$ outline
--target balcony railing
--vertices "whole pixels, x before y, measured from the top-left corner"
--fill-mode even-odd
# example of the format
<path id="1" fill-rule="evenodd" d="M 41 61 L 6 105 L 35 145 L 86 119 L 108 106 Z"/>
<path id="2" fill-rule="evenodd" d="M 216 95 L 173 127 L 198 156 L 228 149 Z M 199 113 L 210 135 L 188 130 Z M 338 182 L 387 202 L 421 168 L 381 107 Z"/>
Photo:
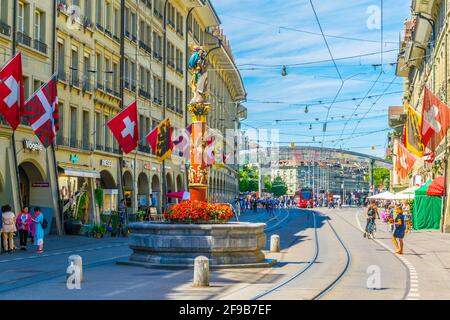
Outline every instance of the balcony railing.
<path id="1" fill-rule="evenodd" d="M 79 140 L 73 138 L 69 138 L 69 144 L 68 146 L 72 148 L 78 149 L 82 149 L 82 142 Z"/>
<path id="2" fill-rule="evenodd" d="M 65 82 L 67 81 L 67 77 L 65 72 L 61 70 L 59 70 L 58 73 L 58 80 L 61 81 Z"/>
<path id="3" fill-rule="evenodd" d="M 91 144 L 87 141 L 83 140 L 81 144 L 82 150 L 89 151 L 93 151 L 93 147 L 92 144 Z"/>
<path id="4" fill-rule="evenodd" d="M 47 44 L 39 40 L 35 39 L 34 42 L 34 49 L 35 49 L 45 54 L 47 54 L 47 48 L 48 50 Z"/>
<path id="5" fill-rule="evenodd" d="M 104 151 L 104 149 L 105 149 L 103 145 L 99 144 L 95 144 L 95 150 L 100 151 Z"/>
<path id="6" fill-rule="evenodd" d="M 104 32 L 104 28 L 101 24 L 97 23 L 96 26 L 97 29 L 103 32 Z"/>
<path id="7" fill-rule="evenodd" d="M 151 96 L 150 93 L 145 90 L 141 89 L 139 89 L 139 94 L 140 96 L 145 98 L 149 100 L 151 100 Z"/>
<path id="8" fill-rule="evenodd" d="M 86 29 L 87 28 L 93 29 L 94 25 L 93 21 L 89 18 L 85 17 L 84 20 L 83 25 Z"/>
<path id="9" fill-rule="evenodd" d="M 0 21 L 0 33 L 9 37 L 11 34 L 11 27 L 6 23 L 2 21 Z"/>
<path id="10" fill-rule="evenodd" d="M 78 74 L 72 74 L 71 76 L 70 85 L 76 87 L 80 88 L 80 80 Z"/>
<path id="11" fill-rule="evenodd" d="M 17 42 L 25 45 L 31 47 L 32 39 L 31 37 L 22 32 L 17 32 Z"/>
<path id="12" fill-rule="evenodd" d="M 102 83 L 98 82 L 96 84 L 96 89 L 104 91 L 104 87 Z"/>
<path id="13" fill-rule="evenodd" d="M 162 56 L 157 52 L 153 52 L 153 57 L 158 60 L 161 61 L 162 61 Z"/>
<path id="14" fill-rule="evenodd" d="M 139 144 L 138 149 L 138 151 L 145 153 L 151 153 L 150 147 L 148 146 L 144 146 L 146 145 Z"/>
<path id="15" fill-rule="evenodd" d="M 92 92 L 92 85 L 91 81 L 87 80 L 83 80 L 82 90 L 85 92 Z"/>
<path id="16" fill-rule="evenodd" d="M 139 47 L 145 50 L 146 52 L 151 53 L 151 48 L 141 40 L 139 42 Z"/>

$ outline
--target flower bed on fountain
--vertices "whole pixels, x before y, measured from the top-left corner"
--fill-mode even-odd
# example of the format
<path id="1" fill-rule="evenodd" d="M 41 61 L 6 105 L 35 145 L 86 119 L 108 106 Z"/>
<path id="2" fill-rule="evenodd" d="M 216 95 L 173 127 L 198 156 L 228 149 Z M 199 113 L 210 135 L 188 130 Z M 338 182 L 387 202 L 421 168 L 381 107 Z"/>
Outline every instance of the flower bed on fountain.
<path id="1" fill-rule="evenodd" d="M 212 204 L 204 202 L 194 201 L 196 202 L 184 201 L 169 208 L 164 215 L 166 220 L 172 223 L 187 224 L 210 224 L 227 223 L 230 219 L 234 217 L 231 207 L 229 205 L 217 204 Z"/>
<path id="2" fill-rule="evenodd" d="M 171 206 L 165 213 L 166 223 L 156 223 L 150 222 L 132 223 L 129 227 L 131 232 L 129 245 L 133 252 L 128 261 L 118 263 L 152 267 L 192 267 L 197 256 L 205 256 L 209 258 L 211 268 L 269 267 L 277 261 L 267 261 L 262 251 L 266 246 L 266 236 L 264 232 L 266 225 L 262 223 L 248 223 L 228 222 L 233 216 L 233 211 L 229 205 L 213 204 L 187 201 Z"/>

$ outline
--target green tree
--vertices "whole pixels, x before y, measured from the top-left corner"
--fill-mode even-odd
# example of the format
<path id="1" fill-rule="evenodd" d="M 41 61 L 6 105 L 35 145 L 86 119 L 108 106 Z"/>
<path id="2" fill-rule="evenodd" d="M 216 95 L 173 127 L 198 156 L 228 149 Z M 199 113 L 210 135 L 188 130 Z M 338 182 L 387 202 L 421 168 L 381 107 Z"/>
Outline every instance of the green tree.
<path id="1" fill-rule="evenodd" d="M 382 168 L 374 168 L 373 179 L 374 177 L 374 183 L 375 187 L 377 187 L 381 185 L 387 188 L 388 190 L 390 187 L 390 172 L 388 169 Z M 370 183 L 370 173 L 367 173 L 365 177 L 365 181 Z"/>
<path id="2" fill-rule="evenodd" d="M 274 196 L 278 197 L 283 196 L 287 194 L 288 188 L 286 182 L 280 177 L 276 177 L 273 182 L 272 185 L 272 192 Z"/>
<path id="3" fill-rule="evenodd" d="M 240 171 L 240 179 L 239 183 L 240 187 L 240 192 L 251 192 L 258 191 L 258 182 L 259 174 L 257 169 L 246 164 L 243 167 Z"/>
<path id="4" fill-rule="evenodd" d="M 264 186 L 267 192 L 272 193 L 272 183 L 270 177 L 271 176 L 265 176 L 264 179 Z"/>

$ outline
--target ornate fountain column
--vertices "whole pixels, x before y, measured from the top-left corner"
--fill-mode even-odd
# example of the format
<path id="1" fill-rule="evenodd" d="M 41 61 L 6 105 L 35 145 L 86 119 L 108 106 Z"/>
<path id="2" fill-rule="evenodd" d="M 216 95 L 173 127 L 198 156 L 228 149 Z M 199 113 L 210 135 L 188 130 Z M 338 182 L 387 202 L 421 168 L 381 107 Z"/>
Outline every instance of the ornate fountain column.
<path id="1" fill-rule="evenodd" d="M 209 170 L 206 161 L 207 143 L 205 140 L 205 133 L 207 129 L 206 120 L 211 107 L 206 101 L 208 95 L 207 88 L 207 53 L 203 47 L 195 45 L 190 45 L 193 53 L 189 60 L 188 67 L 193 72 L 193 76 L 191 86 L 193 97 L 188 106 L 188 110 L 192 117 L 192 124 L 190 150 L 190 162 L 189 177 L 190 201 L 200 201 L 207 202 L 207 197 Z"/>
<path id="2" fill-rule="evenodd" d="M 189 106 L 189 111 L 192 116 L 192 126 L 190 150 L 190 162 L 191 164 L 189 174 L 189 179 L 190 195 L 191 201 L 200 201 L 207 202 L 207 195 L 209 171 L 206 161 L 206 152 L 207 144 L 204 138 L 207 129 L 206 122 L 207 115 L 210 109 L 210 105 L 202 103 L 194 104 Z"/>

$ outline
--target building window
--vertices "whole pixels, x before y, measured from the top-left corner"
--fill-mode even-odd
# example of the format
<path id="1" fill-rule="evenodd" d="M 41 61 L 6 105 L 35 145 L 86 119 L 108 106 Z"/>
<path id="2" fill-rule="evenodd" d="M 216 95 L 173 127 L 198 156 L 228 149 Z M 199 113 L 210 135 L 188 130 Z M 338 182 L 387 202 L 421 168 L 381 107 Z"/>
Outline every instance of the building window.
<path id="1" fill-rule="evenodd" d="M 102 127 L 101 122 L 101 114 L 98 112 L 95 113 L 94 124 L 94 128 L 95 132 L 94 137 L 94 145 L 96 150 L 102 150 L 101 139 L 101 132 L 100 128 Z"/>
<path id="2" fill-rule="evenodd" d="M 57 143 L 61 145 L 63 144 L 64 134 L 64 105 L 63 103 L 59 101 L 58 105 L 59 121 L 59 129 L 57 132 Z"/>
<path id="3" fill-rule="evenodd" d="M 66 81 L 65 66 L 65 48 L 64 43 L 58 42 L 57 46 L 58 66 L 58 79 L 62 81 Z"/>
<path id="4" fill-rule="evenodd" d="M 89 111 L 84 110 L 83 113 L 83 121 L 82 140 L 83 138 L 82 143 L 83 150 L 90 150 L 90 142 L 89 144 L 90 136 L 90 126 Z"/>
<path id="5" fill-rule="evenodd" d="M 72 48 L 72 55 L 71 74 L 71 84 L 74 86 L 79 87 L 79 81 L 78 62 L 78 53 L 77 49 Z"/>
<path id="6" fill-rule="evenodd" d="M 18 16 L 17 27 L 19 32 L 24 33 L 25 33 L 25 4 L 21 2 L 19 2 L 18 9 Z"/>
<path id="7" fill-rule="evenodd" d="M 96 57 L 96 65 L 97 63 L 96 70 L 96 78 L 97 86 L 99 89 L 103 89 L 103 85 L 102 72 L 103 72 L 102 67 L 102 61 L 101 54 L 97 54 Z"/>
<path id="8" fill-rule="evenodd" d="M 29 96 L 30 88 L 30 80 L 28 76 L 23 76 L 24 86 L 24 99 L 27 100 Z"/>
<path id="9" fill-rule="evenodd" d="M 96 22 L 98 26 L 102 26 L 103 25 L 102 6 L 102 2 L 105 0 L 97 0 L 96 13 Z"/>
<path id="10" fill-rule="evenodd" d="M 0 0 L 0 21 L 6 24 L 8 24 L 8 12 L 9 14 L 8 0 Z"/>
<path id="11" fill-rule="evenodd" d="M 109 128 L 107 126 L 108 120 L 108 116 L 104 116 L 104 128 L 105 146 L 105 151 L 111 152 L 110 147 L 110 139 Z"/>
<path id="12" fill-rule="evenodd" d="M 70 135 L 69 139 L 70 141 L 70 147 L 76 148 L 77 146 L 77 108 L 75 107 L 71 107 L 70 110 L 70 131 L 69 129 Z"/>

